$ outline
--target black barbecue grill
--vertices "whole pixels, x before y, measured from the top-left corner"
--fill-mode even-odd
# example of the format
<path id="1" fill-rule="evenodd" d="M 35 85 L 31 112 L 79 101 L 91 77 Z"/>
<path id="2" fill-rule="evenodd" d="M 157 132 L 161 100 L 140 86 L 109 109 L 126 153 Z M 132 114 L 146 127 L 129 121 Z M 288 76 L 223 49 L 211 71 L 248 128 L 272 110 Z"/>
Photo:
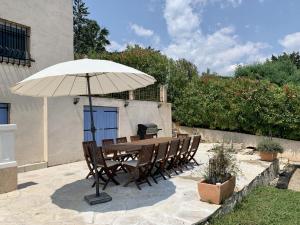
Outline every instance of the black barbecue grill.
<path id="1" fill-rule="evenodd" d="M 144 137 L 146 134 L 150 134 L 156 136 L 157 136 L 158 131 L 162 130 L 163 129 L 159 129 L 157 125 L 153 123 L 150 123 L 146 124 L 138 124 L 138 128 L 137 135 L 140 136 L 140 139 L 144 139 Z"/>

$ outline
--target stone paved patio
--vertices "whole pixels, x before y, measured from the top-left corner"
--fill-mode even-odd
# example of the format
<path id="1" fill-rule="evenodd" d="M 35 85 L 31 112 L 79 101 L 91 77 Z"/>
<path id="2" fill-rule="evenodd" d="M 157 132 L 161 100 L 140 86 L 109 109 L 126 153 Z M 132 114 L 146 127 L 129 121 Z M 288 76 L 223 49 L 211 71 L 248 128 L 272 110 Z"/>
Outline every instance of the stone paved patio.
<path id="1" fill-rule="evenodd" d="M 80 225 L 84 224 L 119 225 L 167 225 L 192 224 L 199 221 L 213 213 L 219 206 L 206 203 L 200 201 L 197 193 L 197 180 L 200 180 L 203 165 L 196 167 L 192 170 L 187 171 L 168 180 L 160 180 L 158 184 L 153 184 L 153 186 L 143 185 L 140 192 L 133 184 L 126 187 L 110 184 L 105 191 L 113 197 L 113 201 L 100 205 L 90 206 L 83 200 L 83 196 L 95 192 L 91 187 L 92 181 L 83 179 L 88 171 L 84 161 L 73 163 L 19 174 L 19 189 L 16 191 L 0 195 L 0 225 Z M 237 190 L 242 188 L 250 182 L 270 164 L 258 160 L 257 155 L 238 155 L 242 172 L 237 181 Z M 203 163 L 207 163 L 208 155 L 207 150 L 211 148 L 213 144 L 201 144 L 197 156 L 198 160 Z M 117 178 L 122 183 L 126 182 L 127 174 L 119 174 Z"/>

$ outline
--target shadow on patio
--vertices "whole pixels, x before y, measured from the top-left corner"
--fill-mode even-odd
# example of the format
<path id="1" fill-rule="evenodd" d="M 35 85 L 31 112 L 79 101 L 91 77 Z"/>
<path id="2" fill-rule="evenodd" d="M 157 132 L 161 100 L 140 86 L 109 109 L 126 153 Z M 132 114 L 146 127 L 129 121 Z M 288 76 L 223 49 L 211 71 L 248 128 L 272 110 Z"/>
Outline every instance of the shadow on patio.
<path id="1" fill-rule="evenodd" d="M 84 199 L 84 195 L 90 194 L 94 193 L 95 189 L 91 188 L 92 180 L 79 180 L 65 185 L 55 191 L 51 196 L 52 203 L 53 203 L 61 208 L 66 209 L 74 210 L 80 212 L 87 212 L 91 211 L 104 213 L 105 212 L 121 211 L 135 209 L 154 205 L 159 203 L 165 200 L 175 193 L 176 186 L 169 180 L 165 180 L 159 179 L 158 184 L 155 184 L 153 181 L 151 187 L 146 184 L 142 184 L 142 191 L 138 190 L 134 184 L 131 184 L 127 187 L 123 187 L 123 185 L 126 181 L 125 177 L 128 177 L 122 174 L 117 177 L 121 184 L 122 185 L 116 186 L 111 183 L 108 186 L 105 191 L 112 196 L 113 200 L 109 202 L 92 206 L 86 203 Z"/>

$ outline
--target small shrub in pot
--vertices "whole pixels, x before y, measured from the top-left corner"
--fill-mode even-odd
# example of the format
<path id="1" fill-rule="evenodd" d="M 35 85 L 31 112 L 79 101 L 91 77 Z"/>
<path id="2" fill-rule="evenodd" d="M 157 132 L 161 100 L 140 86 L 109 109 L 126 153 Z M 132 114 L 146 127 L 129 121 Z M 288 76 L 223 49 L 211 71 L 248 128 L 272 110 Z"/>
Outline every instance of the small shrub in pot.
<path id="1" fill-rule="evenodd" d="M 235 177 L 239 170 L 236 159 L 234 155 L 230 149 L 225 149 L 223 144 L 220 146 L 214 147 L 212 157 L 210 157 L 208 165 L 205 169 L 204 174 L 204 179 L 198 183 L 198 190 L 201 200 L 204 201 L 216 204 L 221 204 L 224 200 L 232 195 L 235 187 L 236 177 Z"/>
<path id="2" fill-rule="evenodd" d="M 279 153 L 283 153 L 284 149 L 283 148 L 280 144 L 276 142 L 271 139 L 267 139 L 262 141 L 257 145 L 257 149 L 260 153 L 261 160 L 266 161 L 272 161 L 277 158 L 277 154 Z"/>

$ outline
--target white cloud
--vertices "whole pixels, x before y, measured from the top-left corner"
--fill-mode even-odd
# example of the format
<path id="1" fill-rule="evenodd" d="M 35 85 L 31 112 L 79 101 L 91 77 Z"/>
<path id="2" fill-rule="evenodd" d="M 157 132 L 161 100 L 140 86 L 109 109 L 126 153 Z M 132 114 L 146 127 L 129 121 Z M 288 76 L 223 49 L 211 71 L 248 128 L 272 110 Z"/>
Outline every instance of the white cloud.
<path id="1" fill-rule="evenodd" d="M 233 72 L 234 68 L 238 64 L 264 60 L 265 56 L 261 53 L 263 49 L 269 47 L 267 44 L 258 42 L 241 42 L 233 26 L 222 27 L 210 34 L 204 34 L 201 29 L 201 24 L 202 20 L 201 13 L 206 4 L 210 2 L 219 2 L 225 5 L 225 1 L 215 0 L 198 0 L 197 4 L 192 0 L 166 0 L 164 15 L 171 40 L 171 43 L 163 50 L 166 54 L 174 58 L 185 58 L 191 61 L 197 65 L 199 71 L 203 71 L 209 68 L 213 71 L 223 74 L 228 75 Z M 240 0 L 226 0 L 226 3 L 235 7 L 243 2 Z M 199 8 L 200 13 L 196 13 L 195 7 Z"/>
<path id="2" fill-rule="evenodd" d="M 150 40 L 151 44 L 155 47 L 159 47 L 160 43 L 160 38 L 153 30 L 145 28 L 145 27 L 135 24 L 130 24 L 130 27 L 133 32 L 138 36 L 146 38 L 150 38 Z"/>
<path id="3" fill-rule="evenodd" d="M 154 32 L 152 30 L 144 28 L 143 26 L 140 26 L 136 24 L 131 24 L 130 27 L 134 32 L 136 35 L 144 37 L 150 37 L 154 35 Z"/>
<path id="4" fill-rule="evenodd" d="M 300 51 L 300 32 L 295 32 L 297 33 L 292 33 L 285 36 L 283 39 L 279 40 L 279 42 L 285 49 L 285 51 L 289 52 L 296 51 Z"/>

